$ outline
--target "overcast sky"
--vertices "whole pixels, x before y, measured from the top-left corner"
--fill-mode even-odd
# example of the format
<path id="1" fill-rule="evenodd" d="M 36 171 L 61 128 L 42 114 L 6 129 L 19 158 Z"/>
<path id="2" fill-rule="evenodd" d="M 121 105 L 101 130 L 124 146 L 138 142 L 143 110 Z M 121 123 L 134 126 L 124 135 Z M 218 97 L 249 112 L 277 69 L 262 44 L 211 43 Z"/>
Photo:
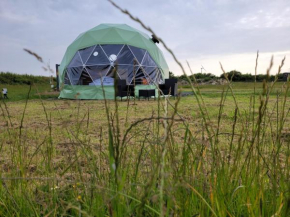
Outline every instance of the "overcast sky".
<path id="1" fill-rule="evenodd" d="M 174 52 L 184 65 L 186 60 L 188 60 L 194 72 L 200 72 L 201 64 L 209 72 L 217 75 L 221 74 L 219 62 L 223 64 L 225 71 L 238 70 L 244 73 L 254 73 L 256 52 L 260 50 L 260 57 L 258 73 L 265 73 L 272 54 L 274 55 L 274 69 L 271 74 L 276 73 L 279 64 L 284 56 L 286 56 L 286 63 L 282 71 L 290 71 L 290 0 L 145 0 L 141 1 L 133 0 L 116 0 L 117 4 L 127 9 L 134 15 L 138 17 L 155 31 L 167 44 Z M 21 74 L 48 75 L 48 73 L 43 71 L 39 62 L 31 56 L 24 52 L 22 48 L 27 48 L 37 53 L 54 68 L 56 63 L 60 63 L 68 45 L 81 33 L 102 23 L 125 23 L 149 34 L 138 24 L 132 21 L 125 15 L 121 13 L 108 2 L 103 0 L 0 0 L 0 71 L 8 71 Z M 178 75 L 182 72 L 161 45 L 157 45 L 162 49 L 171 71 Z"/>

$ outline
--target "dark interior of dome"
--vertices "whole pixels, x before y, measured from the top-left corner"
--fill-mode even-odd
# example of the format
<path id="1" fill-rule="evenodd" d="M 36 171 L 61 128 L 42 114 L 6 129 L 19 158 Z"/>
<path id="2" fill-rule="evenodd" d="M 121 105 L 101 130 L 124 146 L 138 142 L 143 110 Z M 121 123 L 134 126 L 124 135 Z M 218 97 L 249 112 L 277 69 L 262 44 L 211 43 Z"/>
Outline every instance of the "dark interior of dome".
<path id="1" fill-rule="evenodd" d="M 96 45 L 86 48 L 80 50 L 76 53 L 67 67 L 65 72 L 64 83 L 71 85 L 114 85 L 114 72 L 116 71 L 118 79 L 125 80 L 127 84 L 161 84 L 164 80 L 161 74 L 161 69 L 160 69 L 147 51 L 143 49 L 128 45 L 115 44 L 113 45 Z"/>
<path id="2" fill-rule="evenodd" d="M 89 85 L 89 83 L 92 83 L 92 80 L 90 76 L 84 68 L 81 75 L 81 76 L 79 80 L 78 85 Z"/>

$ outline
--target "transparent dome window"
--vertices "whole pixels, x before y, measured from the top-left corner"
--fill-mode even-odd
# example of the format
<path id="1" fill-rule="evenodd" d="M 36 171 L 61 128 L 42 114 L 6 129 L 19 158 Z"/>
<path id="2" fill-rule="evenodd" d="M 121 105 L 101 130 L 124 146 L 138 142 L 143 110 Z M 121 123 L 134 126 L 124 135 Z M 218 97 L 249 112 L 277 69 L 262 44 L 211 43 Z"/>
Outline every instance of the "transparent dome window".
<path id="1" fill-rule="evenodd" d="M 114 85 L 114 72 L 116 71 L 118 79 L 126 80 L 127 84 L 142 84 L 142 80 L 146 79 L 149 84 L 159 84 L 164 82 L 162 75 L 161 70 L 146 50 L 132 46 L 117 44 L 115 45 L 96 45 L 77 51 L 69 64 L 65 70 L 65 76 L 64 83 L 70 85 Z"/>

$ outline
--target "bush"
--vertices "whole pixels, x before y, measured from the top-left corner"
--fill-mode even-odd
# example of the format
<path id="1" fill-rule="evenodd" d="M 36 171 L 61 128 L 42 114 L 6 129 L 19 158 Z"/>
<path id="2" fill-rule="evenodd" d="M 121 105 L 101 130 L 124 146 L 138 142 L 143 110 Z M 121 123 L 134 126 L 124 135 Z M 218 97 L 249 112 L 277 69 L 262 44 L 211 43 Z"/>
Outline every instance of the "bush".
<path id="1" fill-rule="evenodd" d="M 27 75 L 29 74 L 22 75 L 9 72 L 0 72 L 0 83 L 3 84 L 11 84 L 9 85 L 18 84 L 25 84 L 30 85 L 31 83 L 44 84 L 48 84 L 50 80 L 50 78 L 45 76 L 41 76 Z M 55 82 L 55 77 L 54 80 Z"/>
<path id="2" fill-rule="evenodd" d="M 231 71 L 226 73 L 230 81 L 231 80 L 234 82 L 254 82 L 255 80 L 255 75 L 249 74 L 251 73 L 242 74 L 241 72 L 234 70 Z M 194 77 L 196 78 L 197 82 L 207 82 L 211 80 L 220 78 L 225 79 L 224 73 L 219 76 L 215 76 L 214 74 L 208 73 L 195 73 L 193 78 L 193 74 L 188 76 L 192 83 L 193 81 L 194 83 Z M 270 81 L 274 81 L 275 77 L 274 75 L 270 75 L 268 79 L 266 74 L 257 74 L 256 79 L 257 82 L 261 82 L 266 79 L 266 80 Z M 184 80 L 187 81 L 188 81 L 185 75 L 175 76 L 174 75 L 171 71 L 170 74 L 169 78 L 176 78 L 180 81 Z M 283 74 L 280 74 L 278 77 L 278 81 L 282 81 L 283 79 Z"/>

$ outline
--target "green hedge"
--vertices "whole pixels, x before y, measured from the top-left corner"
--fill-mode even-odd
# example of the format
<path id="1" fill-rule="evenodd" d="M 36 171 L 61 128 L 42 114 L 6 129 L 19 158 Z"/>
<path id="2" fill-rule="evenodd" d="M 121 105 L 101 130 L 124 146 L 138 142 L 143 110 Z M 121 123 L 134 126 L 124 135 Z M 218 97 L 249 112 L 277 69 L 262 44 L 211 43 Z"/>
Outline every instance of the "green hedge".
<path id="1" fill-rule="evenodd" d="M 236 70 L 232 70 L 232 71 L 226 73 L 229 79 L 233 81 L 234 82 L 254 82 L 255 80 L 255 75 L 249 74 L 250 73 L 244 74 Z M 194 81 L 194 77 L 196 78 L 197 82 L 205 82 L 209 81 L 213 79 L 217 79 L 221 78 L 225 79 L 225 76 L 222 74 L 219 76 L 209 73 L 195 73 L 193 78 L 193 75 L 188 75 L 189 79 L 193 82 Z M 275 75 L 269 75 L 269 77 L 265 74 L 257 74 L 256 79 L 256 81 L 260 82 L 261 81 L 266 80 L 270 81 L 274 81 L 275 77 Z M 188 81 L 187 80 L 186 76 L 182 75 L 178 76 L 174 76 L 174 73 L 170 72 L 170 78 L 176 78 L 181 81 L 182 80 Z M 283 81 L 283 75 L 281 72 L 278 77 L 278 81 Z"/>
<path id="2" fill-rule="evenodd" d="M 0 72 L 0 84 L 11 84 L 9 85 L 18 84 L 26 84 L 28 85 L 32 83 L 43 84 L 49 84 L 50 80 L 50 78 L 45 76 L 38 76 L 30 75 L 26 74 L 22 75 L 9 72 Z M 55 82 L 55 77 L 54 80 Z"/>

